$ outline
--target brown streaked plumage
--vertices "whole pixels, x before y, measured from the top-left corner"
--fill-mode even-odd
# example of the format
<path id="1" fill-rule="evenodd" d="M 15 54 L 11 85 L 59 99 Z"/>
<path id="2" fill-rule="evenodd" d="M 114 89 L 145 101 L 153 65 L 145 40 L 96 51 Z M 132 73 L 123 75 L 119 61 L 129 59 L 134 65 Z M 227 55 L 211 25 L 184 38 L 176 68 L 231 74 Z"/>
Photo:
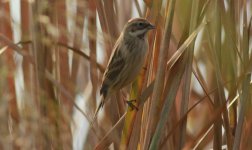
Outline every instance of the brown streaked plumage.
<path id="1" fill-rule="evenodd" d="M 146 20 L 142 18 L 136 18 L 128 21 L 124 27 L 114 47 L 113 52 L 111 56 L 103 77 L 102 87 L 101 85 L 100 93 L 103 97 L 95 113 L 93 121 L 97 118 L 97 114 L 100 109 L 104 104 L 112 93 L 119 90 L 134 81 L 143 66 L 147 54 L 148 46 L 148 42 L 146 36 L 148 31 L 155 28 L 153 25 Z"/>

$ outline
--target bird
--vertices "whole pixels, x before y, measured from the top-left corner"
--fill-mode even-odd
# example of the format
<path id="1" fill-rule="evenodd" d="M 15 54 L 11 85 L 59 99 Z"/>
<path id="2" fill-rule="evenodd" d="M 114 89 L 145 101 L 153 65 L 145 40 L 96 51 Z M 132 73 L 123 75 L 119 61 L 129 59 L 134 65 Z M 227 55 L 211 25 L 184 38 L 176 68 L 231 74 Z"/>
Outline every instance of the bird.
<path id="1" fill-rule="evenodd" d="M 113 93 L 119 90 L 133 82 L 136 78 L 144 64 L 148 51 L 148 43 L 147 34 L 149 30 L 155 29 L 155 26 L 145 19 L 143 18 L 133 18 L 128 21 L 124 26 L 121 33 L 114 46 L 112 54 L 110 58 L 107 66 L 104 73 L 100 90 L 100 94 L 102 97 L 102 99 L 98 106 L 96 110 L 93 119 L 93 123 L 95 121 L 99 111 L 104 105 L 105 103 L 110 97 Z"/>

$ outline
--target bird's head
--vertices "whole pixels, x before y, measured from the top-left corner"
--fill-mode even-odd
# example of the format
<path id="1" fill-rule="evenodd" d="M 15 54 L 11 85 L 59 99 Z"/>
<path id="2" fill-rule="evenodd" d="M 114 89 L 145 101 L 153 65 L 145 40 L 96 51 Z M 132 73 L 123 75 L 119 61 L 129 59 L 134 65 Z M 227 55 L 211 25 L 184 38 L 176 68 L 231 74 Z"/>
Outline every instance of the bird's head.
<path id="1" fill-rule="evenodd" d="M 125 34 L 126 34 L 132 37 L 137 37 L 143 39 L 148 31 L 156 28 L 155 27 L 154 25 L 153 25 L 145 19 L 141 18 L 135 18 L 130 20 L 129 20 L 127 24 L 125 25 L 124 30 Z"/>

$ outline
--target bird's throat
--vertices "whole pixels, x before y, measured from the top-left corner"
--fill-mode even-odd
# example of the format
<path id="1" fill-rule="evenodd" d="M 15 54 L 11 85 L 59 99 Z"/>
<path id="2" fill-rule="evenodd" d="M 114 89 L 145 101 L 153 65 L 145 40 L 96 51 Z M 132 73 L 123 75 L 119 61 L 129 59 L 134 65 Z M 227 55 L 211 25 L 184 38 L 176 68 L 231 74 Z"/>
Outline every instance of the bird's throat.
<path id="1" fill-rule="evenodd" d="M 138 38 L 144 40 L 146 33 L 142 33 L 142 34 L 137 35 Z"/>

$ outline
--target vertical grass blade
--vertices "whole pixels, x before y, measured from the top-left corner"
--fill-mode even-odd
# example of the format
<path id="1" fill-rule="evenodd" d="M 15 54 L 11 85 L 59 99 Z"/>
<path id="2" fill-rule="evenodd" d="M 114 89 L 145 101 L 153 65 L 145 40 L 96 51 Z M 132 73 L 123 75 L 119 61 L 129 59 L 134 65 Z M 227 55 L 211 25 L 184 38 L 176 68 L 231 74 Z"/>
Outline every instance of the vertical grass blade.
<path id="1" fill-rule="evenodd" d="M 241 104 L 239 114 L 237 127 L 235 132 L 235 136 L 233 150 L 239 149 L 243 146 L 241 145 L 242 141 L 241 141 L 244 125 L 245 117 L 248 112 L 249 101 L 251 100 L 250 90 L 250 86 L 251 74 L 247 74 L 244 72 L 244 78 L 242 84 Z M 244 71 L 246 69 L 246 65 L 248 64 L 249 60 L 249 37 L 248 33 L 249 33 L 247 22 L 247 10 L 246 6 L 247 2 L 246 0 L 243 0 L 243 24 L 242 22 L 243 28 L 242 30 L 243 32 L 242 36 L 243 35 L 242 39 L 241 48 L 243 55 L 243 63 L 241 63 L 241 67 Z"/>
<path id="2" fill-rule="evenodd" d="M 152 101 L 150 109 L 150 115 L 148 119 L 148 121 L 145 138 L 144 141 L 144 149 L 148 148 L 152 137 L 155 131 L 157 123 L 158 123 L 160 111 L 162 107 L 163 101 L 161 97 L 163 93 L 164 85 L 165 74 L 166 62 L 168 58 L 168 52 L 171 35 L 172 30 L 172 26 L 174 14 L 175 4 L 176 0 L 171 0 L 170 2 L 168 12 L 169 10 L 169 15 L 166 21 L 164 39 L 163 37 L 159 55 L 159 59 L 156 78 L 152 99 L 156 101 Z"/>
<path id="3" fill-rule="evenodd" d="M 162 136 L 162 131 L 166 122 L 167 122 L 168 118 L 167 118 L 170 113 L 171 107 L 174 101 L 180 81 L 184 72 L 184 69 L 187 62 L 185 60 L 184 56 L 184 52 L 186 49 L 194 39 L 200 30 L 206 25 L 204 21 L 203 21 L 199 27 L 195 30 L 181 46 L 169 61 L 168 64 L 168 69 L 172 69 L 170 71 L 169 79 L 167 81 L 165 89 L 165 99 L 164 106 L 163 106 L 160 118 L 161 118 L 156 129 L 151 142 L 150 149 L 153 150 L 158 149 L 159 143 Z"/>
<path id="4" fill-rule="evenodd" d="M 183 89 L 183 93 L 182 97 L 181 104 L 180 116 L 182 116 L 187 112 L 190 95 L 191 89 L 191 81 L 192 69 L 192 65 L 194 54 L 194 48 L 195 40 L 193 40 L 189 46 L 187 51 L 185 53 L 185 59 L 187 59 L 186 61 L 188 62 L 186 66 L 185 73 Z M 192 3 L 191 14 L 190 19 L 191 17 L 190 24 L 189 35 L 194 31 L 197 26 L 198 21 L 199 7 L 199 0 L 193 0 Z M 186 139 L 186 129 L 187 119 L 185 119 L 182 124 L 180 128 L 179 143 L 178 149 L 182 149 Z"/>

